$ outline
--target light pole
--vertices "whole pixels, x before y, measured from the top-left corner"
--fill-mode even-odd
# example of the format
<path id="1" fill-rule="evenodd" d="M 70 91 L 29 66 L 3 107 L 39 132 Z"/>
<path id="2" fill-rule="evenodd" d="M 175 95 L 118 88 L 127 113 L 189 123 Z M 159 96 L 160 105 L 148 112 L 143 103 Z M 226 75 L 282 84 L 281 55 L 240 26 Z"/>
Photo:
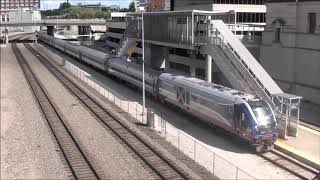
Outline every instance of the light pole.
<path id="1" fill-rule="evenodd" d="M 145 57 L 144 53 L 145 49 L 144 38 L 144 9 L 142 12 L 142 72 L 143 74 L 142 79 L 143 83 L 142 81 L 143 87 L 143 115 L 146 113 L 144 112 L 145 110 L 145 66 L 144 68 L 145 64 Z"/>
<path id="2" fill-rule="evenodd" d="M 144 36 L 144 1 L 140 1 L 141 5 L 140 3 L 141 12 L 142 30 L 141 28 L 142 32 L 142 75 L 143 73 L 142 77 L 142 81 L 143 87 L 142 86 L 143 96 L 143 118 L 145 114 L 145 54 L 144 50 L 145 52 Z"/>

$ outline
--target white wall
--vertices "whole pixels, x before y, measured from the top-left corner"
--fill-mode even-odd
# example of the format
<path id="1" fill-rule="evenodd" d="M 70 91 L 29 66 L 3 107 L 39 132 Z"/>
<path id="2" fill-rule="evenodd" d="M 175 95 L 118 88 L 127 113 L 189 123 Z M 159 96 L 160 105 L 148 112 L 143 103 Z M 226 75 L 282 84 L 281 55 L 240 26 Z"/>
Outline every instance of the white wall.
<path id="1" fill-rule="evenodd" d="M 184 7 L 175 7 L 175 10 L 192 10 L 194 9 L 199 10 L 203 10 L 219 12 L 227 12 L 231 10 L 233 10 L 237 12 L 248 12 L 265 13 L 266 11 L 266 6 L 264 5 L 251 5 L 233 4 L 207 4 L 205 5 L 196 5 Z"/>
<path id="2" fill-rule="evenodd" d="M 279 85 L 284 91 L 302 96 L 304 100 L 307 100 L 320 105 L 320 21 L 320 2 L 300 2 L 298 3 L 271 3 L 267 4 L 267 25 L 266 30 L 263 35 L 261 50 L 261 63 L 274 79 L 278 79 Z M 315 35 L 308 33 L 308 13 L 312 12 L 317 13 L 317 26 Z M 275 27 L 281 27 L 280 42 L 275 42 Z M 274 24 L 271 23 L 281 17 L 285 22 L 285 24 L 281 26 L 279 22 Z"/>
<path id="3" fill-rule="evenodd" d="M 26 8 L 20 8 L 14 11 L 10 12 L 9 13 L 9 21 L 14 22 L 32 21 L 37 21 L 41 20 L 41 15 L 40 11 L 36 10 L 30 10 Z M 32 32 L 41 30 L 40 29 L 40 27 L 37 27 L 33 26 L 31 27 L 23 27 L 23 30 L 27 32 Z"/>

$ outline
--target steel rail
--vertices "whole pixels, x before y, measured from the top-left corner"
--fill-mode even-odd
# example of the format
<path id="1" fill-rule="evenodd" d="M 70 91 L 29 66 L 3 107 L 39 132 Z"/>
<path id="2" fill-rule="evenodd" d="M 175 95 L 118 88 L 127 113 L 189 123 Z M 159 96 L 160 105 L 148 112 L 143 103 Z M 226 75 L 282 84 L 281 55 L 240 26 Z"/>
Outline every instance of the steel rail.
<path id="1" fill-rule="evenodd" d="M 298 161 L 291 158 L 276 150 L 272 150 L 270 151 L 262 154 L 258 154 L 259 156 L 273 164 L 284 170 L 301 179 L 305 179 L 306 180 L 315 177 L 319 172 L 316 170 L 303 164 L 304 163 L 298 162 Z"/>
<path id="2" fill-rule="evenodd" d="M 30 66 L 15 43 L 11 46 L 26 79 L 33 93 L 48 124 L 67 163 L 69 168 L 73 175 L 75 179 L 100 179 L 98 174 L 93 167 L 81 148 L 75 137 L 73 136 L 68 127 L 64 121 L 62 115 L 59 110 L 54 103 L 53 99 L 49 97 L 46 91 L 36 75 L 32 70 Z"/>
<path id="3" fill-rule="evenodd" d="M 105 129 L 113 133 L 129 148 L 146 164 L 159 178 L 164 179 L 189 179 L 190 177 L 188 173 L 183 171 L 178 167 L 168 158 L 160 152 L 152 147 L 152 145 L 147 142 L 139 135 L 121 120 L 112 113 L 106 108 L 102 105 L 84 90 L 62 73 L 62 71 L 51 64 L 51 62 L 40 54 L 32 47 L 28 44 L 25 44 L 26 46 L 53 75 L 68 89 L 70 93 L 80 101 L 86 108 L 90 112 L 95 115 L 98 122 L 104 125 Z"/>

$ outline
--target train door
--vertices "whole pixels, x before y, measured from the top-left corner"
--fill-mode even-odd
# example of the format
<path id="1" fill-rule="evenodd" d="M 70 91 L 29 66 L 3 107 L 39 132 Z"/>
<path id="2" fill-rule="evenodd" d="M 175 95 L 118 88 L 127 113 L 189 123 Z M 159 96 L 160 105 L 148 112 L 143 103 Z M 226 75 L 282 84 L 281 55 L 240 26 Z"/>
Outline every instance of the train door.
<path id="1" fill-rule="evenodd" d="M 248 130 L 250 126 L 250 116 L 248 116 L 248 111 L 245 105 L 243 104 L 236 104 L 234 107 L 234 112 L 235 125 L 236 133 L 240 134 L 247 139 L 249 138 L 250 134 L 250 130 Z"/>
<path id="2" fill-rule="evenodd" d="M 159 92 L 158 93 L 159 85 L 159 81 L 155 78 L 154 77 L 153 84 L 153 96 L 156 97 L 157 97 L 157 96 Z"/>
<path id="3" fill-rule="evenodd" d="M 190 91 L 187 89 L 183 87 L 179 86 L 178 85 L 176 89 L 177 93 L 176 91 L 176 96 L 178 103 L 182 105 L 187 105 L 185 104 L 189 105 L 190 99 Z"/>

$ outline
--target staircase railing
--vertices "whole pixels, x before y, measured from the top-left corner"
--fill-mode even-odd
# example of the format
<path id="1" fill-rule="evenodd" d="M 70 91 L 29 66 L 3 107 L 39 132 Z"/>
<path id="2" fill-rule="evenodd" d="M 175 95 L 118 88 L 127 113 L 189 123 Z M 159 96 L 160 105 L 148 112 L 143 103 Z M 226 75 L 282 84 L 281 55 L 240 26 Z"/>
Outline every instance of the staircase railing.
<path id="1" fill-rule="evenodd" d="M 120 56 L 123 55 L 123 51 L 127 48 L 128 42 L 128 37 L 136 38 L 139 37 L 140 30 L 139 29 L 139 21 L 134 19 L 132 20 L 127 21 L 126 29 L 125 32 L 120 41 L 118 50 L 117 54 Z"/>
<path id="2" fill-rule="evenodd" d="M 254 73 L 242 58 L 237 52 L 230 44 L 228 41 L 215 25 L 222 25 L 217 23 L 219 23 L 219 21 L 215 21 L 213 24 L 212 33 L 211 31 L 211 36 L 207 38 L 207 43 L 212 45 L 213 44 L 218 45 L 223 51 L 229 55 L 231 55 L 235 58 L 228 58 L 237 68 L 238 71 L 245 79 L 254 90 L 256 94 L 262 97 L 263 99 L 267 100 L 274 110 L 277 110 L 278 108 L 274 103 L 272 99 L 277 98 L 272 95 L 256 76 Z M 223 23 L 222 20 L 221 23 Z"/>
<path id="3" fill-rule="evenodd" d="M 288 135 L 297 136 L 298 131 L 297 124 L 299 124 L 299 113 L 300 103 L 301 97 L 284 93 L 267 73 L 257 62 L 253 62 L 252 60 L 256 61 L 249 51 L 243 49 L 244 47 L 240 41 L 236 38 L 224 24 L 221 20 L 214 20 L 212 24 L 212 28 L 205 42 L 208 45 L 216 45 L 225 53 L 230 64 L 234 65 L 239 73 L 248 83 L 252 88 L 256 94 L 265 100 L 269 103 L 276 114 L 277 121 L 281 130 L 279 136 L 285 139 L 288 131 Z M 256 72 L 261 73 L 259 78 L 266 78 L 260 80 L 255 73 Z M 269 88 L 265 86 L 271 86 L 272 93 L 267 89 Z M 292 115 L 295 110 L 296 114 Z M 256 70 L 261 69 L 262 72 Z M 256 67 L 257 69 L 250 69 Z M 227 35 L 229 37 L 224 37 Z M 253 63 L 249 64 L 246 63 Z"/>

